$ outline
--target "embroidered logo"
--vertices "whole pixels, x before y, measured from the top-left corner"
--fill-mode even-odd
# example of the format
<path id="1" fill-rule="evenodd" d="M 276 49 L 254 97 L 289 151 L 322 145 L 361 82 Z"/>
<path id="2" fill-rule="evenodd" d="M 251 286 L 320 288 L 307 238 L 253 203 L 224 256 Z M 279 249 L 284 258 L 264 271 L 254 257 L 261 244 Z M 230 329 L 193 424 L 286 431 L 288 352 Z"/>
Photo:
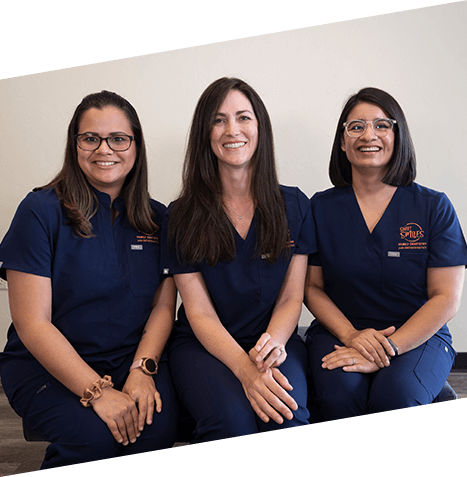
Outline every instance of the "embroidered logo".
<path id="1" fill-rule="evenodd" d="M 137 235 L 136 238 L 138 243 L 154 243 L 158 244 L 159 242 L 159 237 L 155 235 Z"/>
<path id="2" fill-rule="evenodd" d="M 392 251 L 388 251 L 388 257 L 390 257 L 399 258 L 400 256 L 400 252 Z"/>
<path id="3" fill-rule="evenodd" d="M 131 250 L 143 250 L 143 245 L 135 244 L 131 244 Z"/>
<path id="4" fill-rule="evenodd" d="M 166 275 L 170 274 L 169 273 L 169 269 L 168 268 L 164 268 L 163 270 L 163 274 Z"/>
<path id="5" fill-rule="evenodd" d="M 422 241 L 425 237 L 425 232 L 419 224 L 415 223 L 407 223 L 406 225 L 400 228 L 400 237 L 404 242 L 399 243 L 399 250 L 403 249 L 407 250 L 418 249 L 427 249 L 427 242 Z"/>

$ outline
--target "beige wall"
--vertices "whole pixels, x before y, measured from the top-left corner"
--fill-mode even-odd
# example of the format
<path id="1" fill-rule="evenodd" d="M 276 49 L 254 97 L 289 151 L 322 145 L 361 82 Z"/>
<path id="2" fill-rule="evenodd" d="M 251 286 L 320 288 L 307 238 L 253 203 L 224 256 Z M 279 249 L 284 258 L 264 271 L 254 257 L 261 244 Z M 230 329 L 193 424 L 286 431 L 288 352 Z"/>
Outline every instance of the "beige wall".
<path id="1" fill-rule="evenodd" d="M 196 101 L 206 86 L 218 77 L 228 75 L 239 76 L 251 84 L 265 100 L 273 122 L 281 183 L 298 186 L 309 196 L 330 186 L 327 170 L 330 147 L 341 107 L 349 95 L 364 86 L 376 86 L 393 94 L 403 107 L 410 125 L 418 157 L 418 183 L 446 192 L 454 204 L 463 226 L 467 232 L 466 152 L 467 123 L 465 119 L 467 64 L 466 46 L 467 2 L 451 4 L 226 42 L 0 81 L 0 238 L 5 234 L 18 204 L 30 189 L 49 180 L 59 170 L 64 147 L 66 128 L 75 107 L 84 95 L 103 89 L 113 90 L 130 100 L 140 115 L 148 144 L 151 192 L 154 198 L 167 204 L 175 197 L 180 185 L 180 171 L 188 128 Z M 457 351 L 467 352 L 467 291 L 463 306 L 450 326 Z M 7 305 L 7 293 L 0 289 L 0 347 L 4 344 L 10 320 Z M 305 312 L 301 322 L 308 323 L 312 317 Z M 350 47 L 350 40 L 361 48 Z"/>

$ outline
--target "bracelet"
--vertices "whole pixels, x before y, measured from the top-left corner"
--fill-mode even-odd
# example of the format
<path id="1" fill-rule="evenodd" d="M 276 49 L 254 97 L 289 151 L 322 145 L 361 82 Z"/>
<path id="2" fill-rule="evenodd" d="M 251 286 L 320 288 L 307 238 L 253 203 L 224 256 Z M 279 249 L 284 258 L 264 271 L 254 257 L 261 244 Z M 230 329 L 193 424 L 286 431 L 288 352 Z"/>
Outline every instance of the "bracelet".
<path id="1" fill-rule="evenodd" d="M 398 356 L 399 354 L 399 350 L 398 348 L 390 338 L 387 338 L 388 341 L 395 353 L 394 358 Z"/>
<path id="2" fill-rule="evenodd" d="M 104 377 L 97 380 L 92 383 L 92 387 L 88 388 L 84 391 L 83 396 L 80 400 L 84 407 L 91 407 L 90 401 L 95 400 L 101 397 L 103 388 L 112 387 L 115 385 L 112 383 L 111 376 L 105 375 Z"/>

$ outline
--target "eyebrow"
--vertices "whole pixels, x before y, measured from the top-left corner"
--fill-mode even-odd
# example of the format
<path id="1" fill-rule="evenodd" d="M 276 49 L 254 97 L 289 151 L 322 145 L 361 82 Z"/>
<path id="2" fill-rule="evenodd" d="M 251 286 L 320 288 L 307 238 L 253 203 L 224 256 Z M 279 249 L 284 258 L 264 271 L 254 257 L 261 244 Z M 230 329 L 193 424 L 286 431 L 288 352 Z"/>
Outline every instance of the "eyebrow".
<path id="1" fill-rule="evenodd" d="M 113 131 L 109 133 L 109 137 L 115 135 L 128 135 L 130 136 L 133 135 L 122 131 Z M 86 134 L 98 136 L 99 136 L 100 138 L 99 133 L 91 131 L 86 131 L 82 133 L 77 133 L 80 134 Z"/>
<path id="2" fill-rule="evenodd" d="M 254 114 L 252 111 L 248 110 L 240 110 L 242 111 L 238 111 L 234 114 L 237 116 L 245 113 Z M 217 116 L 221 116 L 225 117 L 226 115 L 226 114 L 221 112 L 217 112 L 216 115 Z"/>

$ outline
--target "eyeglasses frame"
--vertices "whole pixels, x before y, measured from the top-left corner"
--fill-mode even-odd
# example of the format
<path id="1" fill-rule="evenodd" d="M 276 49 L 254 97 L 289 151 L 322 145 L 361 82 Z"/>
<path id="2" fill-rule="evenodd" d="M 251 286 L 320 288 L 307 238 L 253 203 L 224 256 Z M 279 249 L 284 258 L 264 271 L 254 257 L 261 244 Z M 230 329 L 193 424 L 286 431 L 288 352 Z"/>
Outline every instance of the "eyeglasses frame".
<path id="1" fill-rule="evenodd" d="M 391 125 L 391 131 L 393 130 L 394 126 L 394 124 L 397 124 L 397 121 L 393 119 L 389 118 L 376 118 L 375 120 L 369 121 L 360 120 L 356 119 L 349 121 L 343 123 L 343 126 L 346 133 L 349 137 L 356 138 L 363 136 L 366 132 L 368 123 L 371 123 L 371 126 L 374 133 L 379 137 L 380 137 L 376 131 L 375 132 L 374 125 L 375 121 L 378 121 L 383 120 L 388 121 Z M 358 136 L 352 136 L 348 131 L 347 127 L 350 123 L 355 121 L 359 121 L 365 124 L 365 128 L 364 128 L 362 133 Z"/>
<path id="2" fill-rule="evenodd" d="M 112 151 L 117 152 L 124 152 L 128 150 L 131 146 L 132 142 L 135 139 L 134 136 L 129 135 L 125 134 L 118 134 L 117 136 L 125 136 L 129 138 L 130 139 L 130 143 L 128 147 L 129 148 L 116 150 L 112 148 L 112 147 L 109 143 L 109 139 L 113 138 L 114 136 L 102 137 L 98 135 L 91 134 L 85 133 L 81 133 L 83 134 L 76 134 L 75 136 L 75 140 L 77 145 L 81 150 L 89 152 L 93 152 L 99 149 L 101 145 L 103 140 L 105 140 L 107 144 L 107 145 Z M 99 138 L 99 142 L 98 146 L 94 149 L 88 150 L 90 149 L 84 149 L 79 145 L 78 138 L 81 136 L 91 136 L 97 138 Z"/>

